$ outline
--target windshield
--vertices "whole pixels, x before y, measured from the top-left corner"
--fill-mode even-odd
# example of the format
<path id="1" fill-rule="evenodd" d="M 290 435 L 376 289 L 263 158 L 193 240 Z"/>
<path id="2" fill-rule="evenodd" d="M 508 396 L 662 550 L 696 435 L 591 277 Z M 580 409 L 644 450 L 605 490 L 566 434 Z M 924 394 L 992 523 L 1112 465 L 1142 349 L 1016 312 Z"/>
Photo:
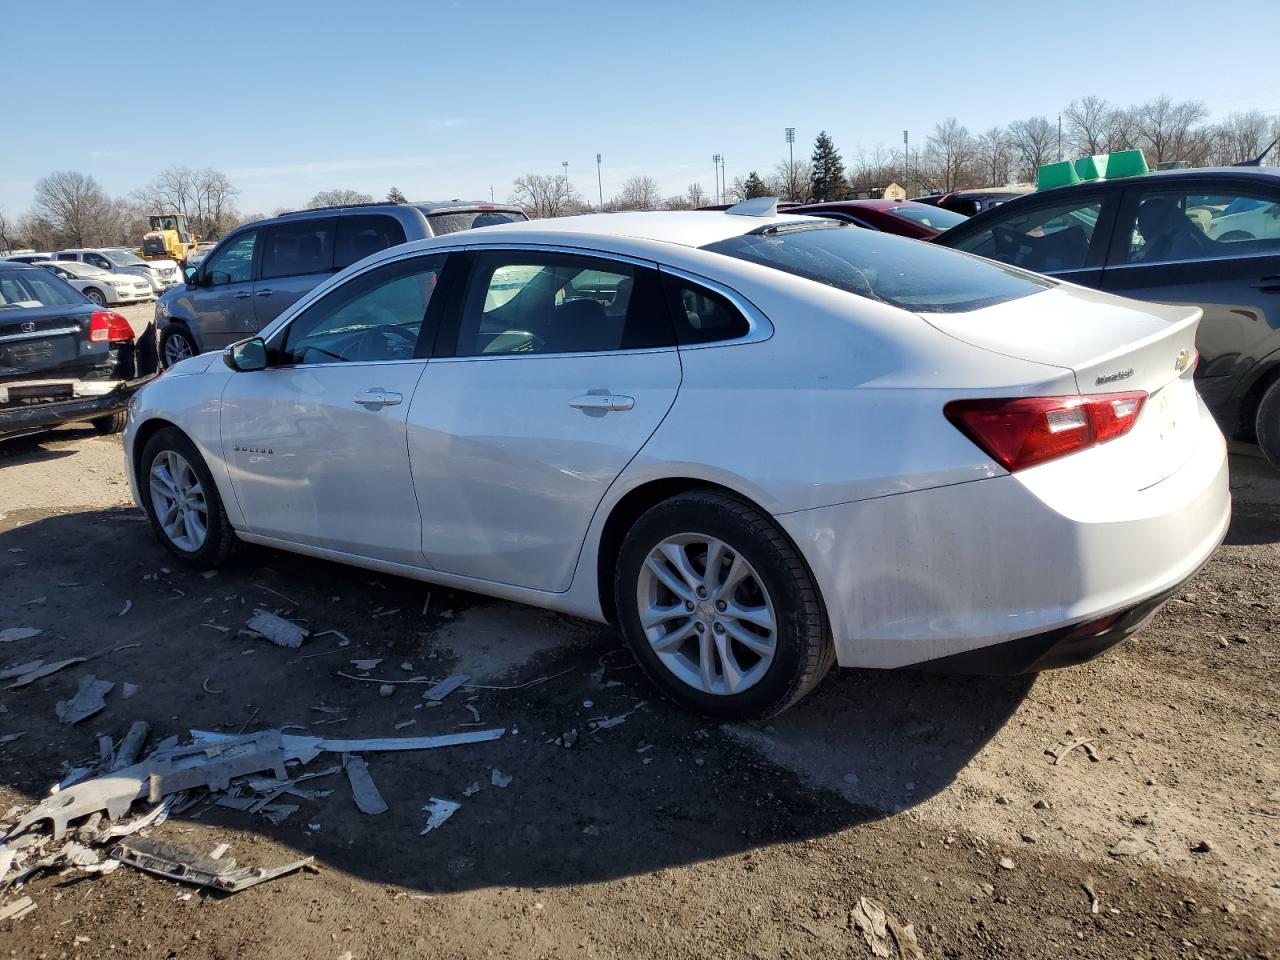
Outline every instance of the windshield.
<path id="1" fill-rule="evenodd" d="M 747 234 L 712 243 L 704 249 L 756 263 L 914 312 L 963 312 L 1023 297 L 1053 286 L 1053 281 L 960 254 L 938 245 L 829 222 L 823 224 L 773 232 Z"/>
<path id="2" fill-rule="evenodd" d="M 0 311 L 15 309 L 82 304 L 86 303 L 85 298 L 73 288 L 49 271 L 41 269 L 25 270 L 0 270 Z"/>
<path id="3" fill-rule="evenodd" d="M 146 264 L 143 260 L 134 254 L 124 250 L 112 250 L 107 252 L 107 257 L 114 263 L 120 266 L 132 266 Z"/>
<path id="4" fill-rule="evenodd" d="M 893 215 L 941 232 L 967 220 L 964 215 L 944 208 L 923 205 L 921 206 L 906 206 L 896 207 L 889 211 Z"/>
<path id="5" fill-rule="evenodd" d="M 510 211 L 481 210 L 483 211 L 452 211 L 428 215 L 433 234 L 437 236 L 474 228 L 505 223 L 521 221 L 527 219 L 522 213 Z"/>

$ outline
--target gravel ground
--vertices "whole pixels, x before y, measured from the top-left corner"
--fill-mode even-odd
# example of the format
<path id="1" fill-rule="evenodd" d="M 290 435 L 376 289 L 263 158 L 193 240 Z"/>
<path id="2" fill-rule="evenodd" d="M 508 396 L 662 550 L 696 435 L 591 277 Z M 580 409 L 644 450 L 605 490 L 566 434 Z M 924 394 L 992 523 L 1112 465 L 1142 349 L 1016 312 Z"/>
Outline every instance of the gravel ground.
<path id="1" fill-rule="evenodd" d="M 809 700 L 766 726 L 716 726 L 656 699 L 610 630 L 555 615 L 261 549 L 244 549 L 229 568 L 207 579 L 179 568 L 155 542 L 128 498 L 118 440 L 73 427 L 0 447 L 0 626 L 42 627 L 44 635 L 0 646 L 0 665 L 137 644 L 0 696 L 0 734 L 25 734 L 0 748 L 0 809 L 41 798 L 70 763 L 97 756 L 96 735 L 122 736 L 132 719 L 148 719 L 157 738 L 196 727 L 225 730 L 309 723 L 317 736 L 397 736 L 465 730 L 476 721 L 509 729 L 503 740 L 464 747 L 366 757 L 390 811 L 371 818 L 356 811 L 344 778 L 315 781 L 332 790 L 277 826 L 242 812 L 199 804 L 153 834 L 206 851 L 223 841 L 242 864 L 272 866 L 309 853 L 319 866 L 231 896 L 215 895 L 122 868 L 107 877 L 43 875 L 22 890 L 39 904 L 33 914 L 0 923 L 0 953 L 18 957 L 367 958 L 414 957 L 855 957 L 872 956 L 854 922 L 860 896 L 874 899 L 917 934 L 923 957 L 1277 957 L 1280 940 L 1280 599 L 1280 479 L 1247 447 L 1232 452 L 1235 516 L 1227 544 L 1145 632 L 1094 663 L 1033 678 L 951 678 L 907 672 L 836 671 Z M 342 633 L 290 651 L 234 635 L 258 603 Z M 487 688 L 456 693 L 435 709 L 421 707 L 421 686 L 398 684 L 386 698 L 347 661 L 379 657 L 378 680 L 464 671 Z M 58 724 L 53 708 L 88 673 L 140 689 L 75 728 Z M 447 823 L 424 837 L 422 806 L 434 795 L 463 803 Z M 1097 759 L 1077 748 L 1055 766 L 1045 750 L 1087 737 Z M 625 714 L 625 723 L 592 733 L 592 720 Z M 505 789 L 490 783 L 494 767 L 513 778 Z M 571 750 L 555 741 L 577 729 Z"/>

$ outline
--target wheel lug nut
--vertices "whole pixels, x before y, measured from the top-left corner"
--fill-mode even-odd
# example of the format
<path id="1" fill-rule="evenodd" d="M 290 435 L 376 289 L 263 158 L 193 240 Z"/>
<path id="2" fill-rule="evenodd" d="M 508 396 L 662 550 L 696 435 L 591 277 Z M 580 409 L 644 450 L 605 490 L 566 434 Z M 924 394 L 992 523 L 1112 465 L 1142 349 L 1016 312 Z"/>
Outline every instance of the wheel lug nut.
<path id="1" fill-rule="evenodd" d="M 696 591 L 698 597 L 704 600 L 707 596 L 707 591 L 705 587 L 699 586 Z"/>
<path id="2" fill-rule="evenodd" d="M 721 600 L 716 602 L 715 606 L 716 606 L 717 611 L 722 612 L 726 611 L 727 605 L 725 601 Z"/>
<path id="3" fill-rule="evenodd" d="M 692 611 L 696 608 L 692 601 L 685 601 L 685 607 L 687 611 Z"/>
<path id="4" fill-rule="evenodd" d="M 695 623 L 695 628 L 696 632 L 701 633 L 705 632 L 705 625 L 701 622 Z"/>
<path id="5" fill-rule="evenodd" d="M 719 634 L 723 634 L 725 631 L 725 627 L 723 623 L 717 621 L 714 624 L 714 631 Z"/>

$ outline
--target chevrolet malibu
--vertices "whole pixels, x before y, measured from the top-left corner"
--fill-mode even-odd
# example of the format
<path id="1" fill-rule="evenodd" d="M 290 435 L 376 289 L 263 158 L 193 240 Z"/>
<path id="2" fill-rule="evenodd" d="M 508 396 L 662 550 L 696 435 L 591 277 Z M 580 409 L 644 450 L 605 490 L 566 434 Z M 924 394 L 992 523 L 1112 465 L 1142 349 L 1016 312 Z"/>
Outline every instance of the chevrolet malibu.
<path id="1" fill-rule="evenodd" d="M 1080 663 L 1132 634 L 1223 540 L 1230 513 L 1225 441 L 1192 386 L 1199 309 L 1128 301 L 919 242 L 815 218 L 779 215 L 772 200 L 755 200 L 723 212 L 634 213 L 510 224 L 393 247 L 354 264 L 316 288 L 250 340 L 178 363 L 135 397 L 124 441 L 134 495 L 163 545 L 193 566 L 216 567 L 241 540 L 615 623 L 653 683 L 679 702 L 710 715 L 739 719 L 776 714 L 812 690 L 831 665 L 1015 673 Z"/>

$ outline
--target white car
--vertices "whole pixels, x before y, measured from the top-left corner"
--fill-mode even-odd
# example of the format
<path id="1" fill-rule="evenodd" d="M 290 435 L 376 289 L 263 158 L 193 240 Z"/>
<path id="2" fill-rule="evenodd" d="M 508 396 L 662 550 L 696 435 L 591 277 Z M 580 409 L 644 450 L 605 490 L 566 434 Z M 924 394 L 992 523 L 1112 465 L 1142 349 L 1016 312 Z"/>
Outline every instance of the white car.
<path id="1" fill-rule="evenodd" d="M 1230 514 L 1225 441 L 1191 383 L 1199 309 L 1127 301 L 928 244 L 814 218 L 778 215 L 771 201 L 750 201 L 726 212 L 627 213 L 512 224 L 397 246 L 358 262 L 311 291 L 250 340 L 177 363 L 135 398 L 124 440 L 134 496 L 168 550 L 197 567 L 221 564 L 237 539 L 618 624 L 641 665 L 666 694 L 711 716 L 760 718 L 780 711 L 814 687 L 830 666 L 1020 672 L 1084 661 L 1134 632 L 1223 540 Z"/>
<path id="2" fill-rule="evenodd" d="M 184 282 L 184 278 L 176 262 L 170 259 L 148 261 L 139 257 L 131 251 L 121 248 L 79 248 L 59 251 L 52 258 L 58 261 L 77 261 L 100 267 L 105 270 L 135 274 L 144 277 L 151 285 L 153 293 L 157 297 L 164 292 Z"/>
<path id="3" fill-rule="evenodd" d="M 153 291 L 150 282 L 133 274 L 113 273 L 89 264 L 73 261 L 45 261 L 34 261 L 32 265 L 43 267 L 56 274 L 99 306 L 136 303 L 153 299 Z"/>

